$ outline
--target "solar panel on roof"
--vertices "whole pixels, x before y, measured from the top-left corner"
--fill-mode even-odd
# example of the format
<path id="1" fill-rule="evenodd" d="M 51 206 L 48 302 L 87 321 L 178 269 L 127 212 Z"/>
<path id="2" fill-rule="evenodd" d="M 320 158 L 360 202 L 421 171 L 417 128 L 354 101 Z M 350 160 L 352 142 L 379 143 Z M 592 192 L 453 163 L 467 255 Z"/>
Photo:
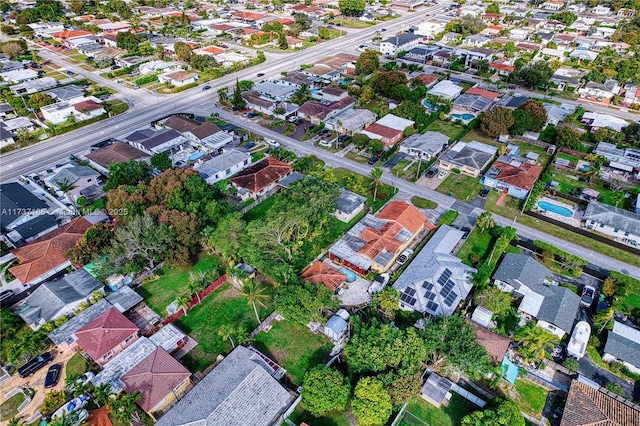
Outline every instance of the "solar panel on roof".
<path id="1" fill-rule="evenodd" d="M 436 312 L 439 305 L 433 302 L 428 302 L 427 305 L 427 309 L 431 311 L 432 312 Z"/>
<path id="2" fill-rule="evenodd" d="M 451 272 L 448 268 L 444 270 L 444 271 L 440 276 L 437 281 L 441 286 L 444 286 L 447 281 L 450 277 L 452 273 Z"/>
<path id="3" fill-rule="evenodd" d="M 454 283 L 450 280 L 448 280 L 446 284 L 445 284 L 440 292 L 440 294 L 442 297 L 446 297 L 451 290 L 453 289 L 454 285 Z"/>
<path id="4" fill-rule="evenodd" d="M 422 285 L 422 288 L 425 288 L 427 290 L 431 290 L 434 286 L 430 282 L 426 281 L 424 281 Z"/>
<path id="5" fill-rule="evenodd" d="M 455 295 L 452 297 L 451 293 L 445 300 L 444 302 L 447 306 L 451 307 L 456 298 Z M 454 294 L 456 293 L 452 293 Z"/>
<path id="6" fill-rule="evenodd" d="M 417 299 L 406 294 L 402 294 L 400 298 L 401 301 L 409 305 L 411 305 L 413 306 L 417 300 Z"/>
<path id="7" fill-rule="evenodd" d="M 405 293 L 409 295 L 410 296 L 414 296 L 416 292 L 416 290 L 414 288 L 408 287 L 405 289 Z"/>
<path id="8" fill-rule="evenodd" d="M 435 299 L 436 295 L 435 293 L 430 293 L 429 297 L 429 301 L 430 299 L 431 301 Z"/>

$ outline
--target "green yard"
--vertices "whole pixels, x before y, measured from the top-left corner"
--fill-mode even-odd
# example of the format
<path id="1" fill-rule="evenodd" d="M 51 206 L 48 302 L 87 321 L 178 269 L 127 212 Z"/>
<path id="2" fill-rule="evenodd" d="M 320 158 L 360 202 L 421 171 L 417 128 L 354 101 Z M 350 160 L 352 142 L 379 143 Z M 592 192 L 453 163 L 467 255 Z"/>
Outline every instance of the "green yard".
<path id="1" fill-rule="evenodd" d="M 414 182 L 423 174 L 424 174 L 429 167 L 435 161 L 425 162 L 413 162 L 409 159 L 403 159 L 391 169 L 391 173 L 397 177 L 405 179 L 409 181 Z M 411 166 L 407 168 L 408 165 L 411 164 Z"/>
<path id="2" fill-rule="evenodd" d="M 431 426 L 459 426 L 463 417 L 480 408 L 454 392 L 447 406 L 443 406 L 439 409 L 420 397 L 415 397 L 409 402 L 403 419 L 399 424 L 402 426 L 424 425 L 425 423 Z"/>
<path id="3" fill-rule="evenodd" d="M 444 134 L 450 138 L 454 138 L 454 139 L 459 137 L 464 128 L 462 125 L 457 124 L 448 121 L 444 121 L 437 119 L 425 129 L 429 131 L 439 132 Z"/>
<path id="4" fill-rule="evenodd" d="M 268 333 L 262 332 L 256 336 L 254 346 L 285 368 L 293 384 L 301 385 L 305 373 L 312 367 L 325 361 L 331 350 L 332 346 L 322 334 L 314 335 L 306 327 L 284 320 L 273 324 L 273 328 Z"/>
<path id="5" fill-rule="evenodd" d="M 433 209 L 437 208 L 437 203 L 434 202 L 430 200 L 417 196 L 412 196 L 411 201 L 416 207 L 424 209 Z"/>
<path id="6" fill-rule="evenodd" d="M 465 142 L 476 141 L 485 143 L 496 146 L 499 145 L 494 138 L 488 136 L 483 133 L 479 128 L 475 128 L 470 131 L 460 139 Z"/>
<path id="7" fill-rule="evenodd" d="M 162 316 L 167 316 L 166 307 L 185 291 L 189 278 L 189 272 L 193 271 L 197 272 L 220 268 L 220 261 L 217 257 L 205 254 L 201 254 L 197 262 L 193 267 L 169 269 L 158 279 L 154 281 L 146 283 L 138 288 L 137 291 L 145 300 L 149 307 Z"/>
<path id="8" fill-rule="evenodd" d="M 469 259 L 472 254 L 478 255 L 481 261 L 488 254 L 493 244 L 493 239 L 488 231 L 482 233 L 479 227 L 475 227 L 463 245 L 457 253 L 457 257 L 461 259 L 465 264 L 476 267 Z"/>
<path id="9" fill-rule="evenodd" d="M 588 187 L 599 192 L 598 202 L 618 207 L 624 209 L 630 208 L 635 199 L 633 196 L 625 197 L 625 190 L 613 191 L 606 186 L 605 182 L 595 178 L 591 184 L 580 181 L 569 177 L 563 172 L 556 169 L 552 176 L 553 180 L 559 183 L 557 190 L 564 194 L 570 194 L 572 190 L 581 190 Z M 569 175 L 572 176 L 578 176 L 574 175 Z"/>
<path id="10" fill-rule="evenodd" d="M 66 378 L 76 375 L 81 375 L 90 370 L 90 366 L 88 362 L 78 354 L 74 354 L 69 360 L 66 365 Z"/>
<path id="11" fill-rule="evenodd" d="M 547 154 L 546 149 L 542 147 L 515 141 L 511 143 L 513 143 L 519 147 L 519 156 L 525 157 L 530 152 L 538 154 L 539 158 L 537 164 L 543 166 L 547 164 L 551 160 L 551 155 Z"/>
<path id="12" fill-rule="evenodd" d="M 202 371 L 215 361 L 218 354 L 226 354 L 232 350 L 232 346 L 229 340 L 220 336 L 218 332 L 221 326 L 227 324 L 236 327 L 243 327 L 248 334 L 258 325 L 252 307 L 247 303 L 247 299 L 239 295 L 237 290 L 227 283 L 217 289 L 200 304 L 196 306 L 185 316 L 176 321 L 176 325 L 198 342 L 197 346 L 181 360 L 192 372 Z M 263 320 L 272 310 L 272 301 L 268 299 L 265 303 L 266 308 L 258 306 L 260 316 Z M 273 295 L 273 288 L 268 285 L 266 294 Z"/>
<path id="13" fill-rule="evenodd" d="M 450 172 L 449 174 L 437 188 L 436 190 L 441 193 L 452 196 L 463 201 L 469 201 L 474 199 L 484 187 L 479 182 L 479 178 Z"/>
<path id="14" fill-rule="evenodd" d="M 6 421 L 12 418 L 18 414 L 17 408 L 25 401 L 25 396 L 21 391 L 13 396 L 3 402 L 0 406 L 0 421 Z"/>
<path id="15" fill-rule="evenodd" d="M 535 384 L 534 383 L 524 379 L 518 378 L 513 388 L 518 394 L 514 400 L 515 402 L 521 410 L 537 418 L 539 418 L 545 406 L 549 392 L 540 386 Z"/>
<path id="16" fill-rule="evenodd" d="M 397 188 L 387 185 L 381 184 L 378 186 L 377 199 L 373 201 L 374 187 L 372 184 L 372 179 L 367 176 L 360 175 L 344 168 L 334 168 L 333 172 L 337 180 L 337 184 L 351 191 L 367 197 L 366 204 L 371 207 L 374 212 L 378 210 L 383 205 L 397 192 Z"/>
<path id="17" fill-rule="evenodd" d="M 345 158 L 355 161 L 362 164 L 366 164 L 368 162 L 368 158 L 351 151 L 345 154 Z"/>
<path id="18" fill-rule="evenodd" d="M 632 314 L 640 309 L 640 295 L 635 293 L 631 293 L 626 296 L 615 297 L 612 305 L 615 311 L 618 311 Z"/>
<path id="19" fill-rule="evenodd" d="M 353 423 L 349 421 L 348 414 L 342 411 L 337 411 L 319 418 L 315 417 L 306 411 L 299 405 L 298 405 L 294 411 L 288 418 L 296 424 L 300 424 L 304 422 L 310 425 L 317 426 L 351 426 Z"/>

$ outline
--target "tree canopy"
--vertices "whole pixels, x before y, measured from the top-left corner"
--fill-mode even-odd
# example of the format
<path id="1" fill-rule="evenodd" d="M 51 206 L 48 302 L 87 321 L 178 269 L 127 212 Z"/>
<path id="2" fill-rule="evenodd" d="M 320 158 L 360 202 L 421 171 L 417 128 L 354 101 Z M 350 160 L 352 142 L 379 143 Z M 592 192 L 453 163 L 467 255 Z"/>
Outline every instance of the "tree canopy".
<path id="1" fill-rule="evenodd" d="M 379 56 L 375 51 L 367 50 L 360 54 L 356 62 L 355 69 L 356 75 L 368 75 L 379 68 Z"/>
<path id="2" fill-rule="evenodd" d="M 340 10 L 344 15 L 349 16 L 358 16 L 362 14 L 365 8 L 366 4 L 365 0 L 339 0 L 338 5 Z"/>
<path id="3" fill-rule="evenodd" d="M 350 395 L 350 386 L 349 381 L 343 374 L 336 370 L 325 365 L 318 365 L 307 372 L 304 377 L 301 405 L 302 407 L 316 417 L 321 417 L 332 411 L 345 409 Z"/>
<path id="4" fill-rule="evenodd" d="M 121 185 L 134 186 L 142 182 L 147 183 L 151 180 L 152 174 L 152 168 L 145 162 L 132 159 L 128 162 L 120 163 L 113 163 L 109 165 L 107 181 L 104 187 L 105 190 L 115 189 Z"/>
<path id="5" fill-rule="evenodd" d="M 495 138 L 502 134 L 507 134 L 510 128 L 514 123 L 512 111 L 506 108 L 496 106 L 489 111 L 485 111 L 480 114 L 480 128 L 486 135 Z"/>
<path id="6" fill-rule="evenodd" d="M 352 408 L 353 414 L 357 417 L 359 425 L 366 426 L 377 426 L 385 424 L 392 413 L 392 408 L 391 397 L 380 380 L 374 377 L 367 377 L 360 380 L 356 386 L 354 393 L 354 398 L 352 401 Z"/>
<path id="7" fill-rule="evenodd" d="M 466 416 L 462 420 L 462 426 L 525 426 L 524 418 L 520 411 L 519 407 L 512 401 L 503 399 L 492 400 L 488 406 L 483 409 L 475 411 Z"/>

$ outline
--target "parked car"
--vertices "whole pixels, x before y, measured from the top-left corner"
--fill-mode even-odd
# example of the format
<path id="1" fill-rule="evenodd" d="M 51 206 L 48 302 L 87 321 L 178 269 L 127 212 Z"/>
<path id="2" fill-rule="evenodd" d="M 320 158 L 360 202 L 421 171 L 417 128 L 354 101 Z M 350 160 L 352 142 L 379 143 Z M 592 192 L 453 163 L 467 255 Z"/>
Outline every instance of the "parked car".
<path id="1" fill-rule="evenodd" d="M 483 188 L 480 192 L 480 194 L 479 194 L 481 198 L 486 198 L 489 193 L 491 188 L 489 187 L 483 187 Z"/>
<path id="2" fill-rule="evenodd" d="M 229 47 L 229 46 L 225 44 L 222 44 L 219 46 L 225 49 L 228 49 Z"/>
<path id="3" fill-rule="evenodd" d="M 115 65 L 111 67 L 111 70 L 117 70 L 121 68 L 120 66 L 116 65 Z"/>
<path id="4" fill-rule="evenodd" d="M 14 291 L 10 289 L 8 290 L 2 291 L 0 294 L 0 302 L 1 302 L 8 299 L 14 295 Z"/>
<path id="5" fill-rule="evenodd" d="M 459 229 L 464 232 L 462 239 L 466 239 L 468 236 L 471 230 L 469 227 L 464 227 Z"/>
<path id="6" fill-rule="evenodd" d="M 379 158 L 377 157 L 373 157 L 369 158 L 369 159 L 367 163 L 370 165 L 372 165 L 378 162 L 379 160 Z"/>
<path id="7" fill-rule="evenodd" d="M 322 139 L 319 143 L 320 146 L 327 147 L 331 147 L 332 145 L 333 144 L 329 141 Z"/>
<path id="8" fill-rule="evenodd" d="M 62 365 L 63 364 L 53 364 L 48 370 L 46 375 L 44 384 L 44 388 L 51 388 L 55 386 L 58 382 Z"/>
<path id="9" fill-rule="evenodd" d="M 297 123 L 300 119 L 301 118 L 296 116 L 292 116 L 288 118 L 288 121 L 291 123 Z"/>
<path id="10" fill-rule="evenodd" d="M 257 77 L 262 77 L 266 74 L 262 73 L 259 73 L 258 72 Z"/>
<path id="11" fill-rule="evenodd" d="M 280 143 L 274 140 L 270 139 L 265 139 L 265 141 L 270 147 L 275 148 L 280 148 Z"/>
<path id="12" fill-rule="evenodd" d="M 28 361 L 28 362 L 18 369 L 18 374 L 21 378 L 25 378 L 30 376 L 43 367 L 52 361 L 53 357 L 50 352 L 46 352 Z"/>
<path id="13" fill-rule="evenodd" d="M 581 304 L 584 306 L 589 307 L 592 305 L 595 298 L 595 291 L 596 291 L 594 287 L 589 285 L 586 285 L 583 290 L 581 298 Z"/>
<path id="14" fill-rule="evenodd" d="M 250 142 L 246 144 L 244 148 L 246 149 L 250 149 L 256 146 L 256 143 L 254 142 Z"/>
<path id="15" fill-rule="evenodd" d="M 384 288 L 386 286 L 390 279 L 390 275 L 387 273 L 382 273 L 384 274 L 376 275 L 373 281 L 369 287 L 367 291 L 370 294 L 374 294 L 378 292 Z"/>
<path id="16" fill-rule="evenodd" d="M 404 265 L 409 258 L 413 253 L 413 250 L 409 249 L 405 249 L 401 254 L 396 260 L 396 263 L 400 265 Z"/>
<path id="17" fill-rule="evenodd" d="M 425 176 L 428 178 L 433 178 L 438 173 L 438 169 L 436 168 L 429 168 L 425 174 Z"/>
<path id="18" fill-rule="evenodd" d="M 209 85 L 204 85 L 202 89 L 203 91 L 211 89 L 211 86 Z"/>
<path id="19" fill-rule="evenodd" d="M 76 74 L 72 71 L 68 70 L 66 72 L 67 75 L 72 76 Z"/>
<path id="20" fill-rule="evenodd" d="M 448 172 L 446 171 L 440 171 L 437 176 L 437 179 L 442 180 L 448 175 Z"/>

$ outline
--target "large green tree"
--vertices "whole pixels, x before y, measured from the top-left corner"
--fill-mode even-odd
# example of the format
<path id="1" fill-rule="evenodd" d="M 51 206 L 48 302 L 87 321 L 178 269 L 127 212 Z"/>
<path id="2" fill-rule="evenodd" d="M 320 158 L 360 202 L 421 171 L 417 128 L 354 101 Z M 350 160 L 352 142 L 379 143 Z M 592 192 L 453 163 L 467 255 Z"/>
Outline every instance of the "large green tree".
<path id="1" fill-rule="evenodd" d="M 365 76 L 370 74 L 379 68 L 379 56 L 375 51 L 367 50 L 360 54 L 356 62 L 355 69 L 356 74 Z"/>
<path id="2" fill-rule="evenodd" d="M 242 220 L 242 216 L 240 212 L 234 212 L 224 216 L 218 223 L 217 226 L 211 226 L 206 228 L 203 232 L 203 246 L 213 252 L 218 253 L 228 260 L 238 260 L 240 256 L 240 251 L 246 223 Z"/>
<path id="3" fill-rule="evenodd" d="M 90 262 L 92 258 L 96 253 L 100 253 L 110 242 L 113 235 L 113 230 L 110 224 L 102 223 L 96 223 L 89 228 L 75 246 L 69 250 L 68 250 L 66 254 L 74 265 L 83 265 Z"/>
<path id="4" fill-rule="evenodd" d="M 148 183 L 151 179 L 153 171 L 149 164 L 143 161 L 137 161 L 133 159 L 128 162 L 120 163 L 113 163 L 109 165 L 107 181 L 104 187 L 105 190 L 114 189 L 121 185 L 129 185 L 134 186 L 141 182 Z"/>
<path id="5" fill-rule="evenodd" d="M 381 381 L 374 377 L 367 377 L 360 380 L 357 384 L 354 391 L 354 398 L 352 401 L 352 411 L 358 420 L 358 424 L 364 426 L 377 426 L 384 425 L 387 421 L 392 413 L 392 407 L 391 397 Z"/>
<path id="6" fill-rule="evenodd" d="M 534 361 L 541 361 L 545 355 L 545 351 L 544 346 L 552 342 L 556 342 L 558 338 L 544 329 L 537 327 L 534 321 L 530 321 L 525 325 L 517 329 L 513 335 L 513 340 L 519 343 L 519 351 L 525 362 Z"/>
<path id="7" fill-rule="evenodd" d="M 553 75 L 553 71 L 547 62 L 543 61 L 539 61 L 526 66 L 517 71 L 514 71 L 510 76 L 511 80 L 531 88 L 537 88 L 541 87 L 543 88 L 547 86 L 552 75 Z"/>
<path id="8" fill-rule="evenodd" d="M 522 135 L 529 130 L 532 126 L 532 120 L 530 115 L 526 111 L 520 110 L 514 110 L 513 115 L 514 122 L 509 128 L 509 133 L 512 135 Z"/>
<path id="9" fill-rule="evenodd" d="M 365 8 L 366 4 L 365 0 L 339 0 L 338 4 L 341 12 L 347 16 L 358 16 L 362 14 Z"/>
<path id="10" fill-rule="evenodd" d="M 496 286 L 490 286 L 475 295 L 475 303 L 492 312 L 498 317 L 502 316 L 512 310 L 511 304 L 512 300 L 511 295 L 498 289 Z"/>
<path id="11" fill-rule="evenodd" d="M 559 147 L 564 147 L 573 149 L 577 149 L 581 144 L 580 139 L 580 135 L 571 125 L 565 124 L 560 124 L 556 129 L 555 140 L 555 144 Z"/>
<path id="12" fill-rule="evenodd" d="M 546 124 L 547 120 L 547 112 L 545 107 L 543 103 L 539 101 L 533 99 L 526 102 L 518 108 L 520 110 L 526 112 L 530 116 L 531 120 L 531 126 L 527 129 L 537 132 L 541 131 Z"/>
<path id="13" fill-rule="evenodd" d="M 231 100 L 231 104 L 234 110 L 240 110 L 245 108 L 247 103 L 246 104 L 246 100 L 242 97 L 242 92 L 240 84 L 238 80 L 236 82 Z"/>
<path id="14" fill-rule="evenodd" d="M 179 41 L 179 42 L 174 43 L 174 49 L 177 59 L 181 61 L 189 62 L 191 58 L 192 53 L 192 49 L 187 43 Z"/>
<path id="15" fill-rule="evenodd" d="M 514 121 L 513 115 L 511 110 L 506 108 L 496 106 L 490 110 L 482 112 L 480 116 L 480 128 L 486 135 L 495 138 L 502 134 L 507 134 L 509 128 L 513 125 Z"/>
<path id="16" fill-rule="evenodd" d="M 322 321 L 325 319 L 321 312 L 325 309 L 335 310 L 339 305 L 338 299 L 334 297 L 333 292 L 323 285 L 317 285 L 307 282 L 291 283 L 280 286 L 276 298 L 276 310 L 289 320 L 304 325 L 308 324 L 311 320 Z"/>
<path id="17" fill-rule="evenodd" d="M 484 408 L 473 412 L 462 419 L 462 426 L 525 426 L 524 418 L 519 408 L 513 401 L 503 399 L 499 399 L 493 401 Z"/>
<path id="18" fill-rule="evenodd" d="M 301 405 L 302 407 L 316 417 L 321 417 L 332 411 L 345 409 L 350 395 L 350 386 L 349 381 L 343 374 L 336 370 L 325 365 L 318 365 L 307 372 L 304 377 Z"/>

